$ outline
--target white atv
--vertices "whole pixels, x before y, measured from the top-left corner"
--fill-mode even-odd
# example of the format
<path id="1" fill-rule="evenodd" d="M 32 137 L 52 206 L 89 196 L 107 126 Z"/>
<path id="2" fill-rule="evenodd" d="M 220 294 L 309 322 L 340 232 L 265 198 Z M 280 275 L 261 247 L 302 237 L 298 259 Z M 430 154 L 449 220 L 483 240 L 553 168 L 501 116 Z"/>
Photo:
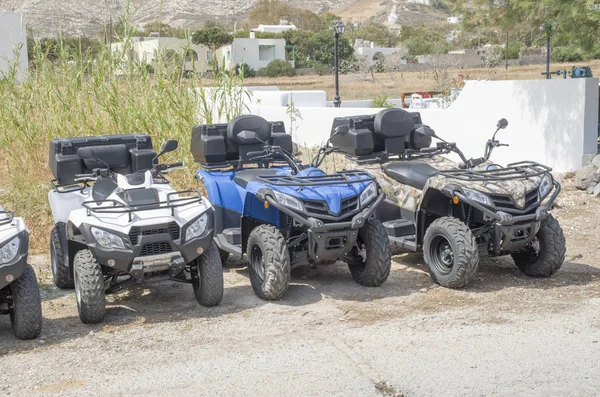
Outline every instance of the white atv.
<path id="1" fill-rule="evenodd" d="M 105 294 L 115 292 L 138 282 L 155 276 L 192 284 L 197 301 L 204 306 L 215 306 L 221 302 L 223 291 L 222 265 L 217 247 L 213 242 L 214 212 L 212 204 L 197 191 L 174 191 L 164 174 L 182 167 L 182 163 L 158 164 L 156 160 L 163 154 L 177 150 L 177 141 L 166 141 L 158 155 L 153 151 L 150 136 L 137 134 L 63 139 L 52 139 L 50 150 L 50 167 L 56 179 L 52 181 L 53 189 L 48 196 L 55 224 L 50 241 L 51 260 L 54 282 L 60 288 L 75 288 L 79 316 L 83 323 L 98 323 L 103 319 L 105 312 Z"/>
<path id="2" fill-rule="evenodd" d="M 27 263 L 28 253 L 29 232 L 22 218 L 15 218 L 12 212 L 6 211 L 0 205 L 0 314 L 9 314 L 14 335 L 21 339 L 31 339 L 39 336 L 42 326 L 42 318 L 40 292 L 36 276 L 32 267 Z"/>

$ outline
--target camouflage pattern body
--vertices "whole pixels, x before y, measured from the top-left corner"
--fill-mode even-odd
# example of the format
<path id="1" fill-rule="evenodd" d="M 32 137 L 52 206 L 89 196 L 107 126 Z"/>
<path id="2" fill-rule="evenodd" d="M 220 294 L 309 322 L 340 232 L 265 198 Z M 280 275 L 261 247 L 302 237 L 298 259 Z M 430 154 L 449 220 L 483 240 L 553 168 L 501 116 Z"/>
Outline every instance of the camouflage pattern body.
<path id="1" fill-rule="evenodd" d="M 539 188 L 542 177 L 518 178 L 505 181 L 471 181 L 458 179 L 439 174 L 429 179 L 423 190 L 401 184 L 385 174 L 382 164 L 360 165 L 348 160 L 346 169 L 360 169 L 370 172 L 380 184 L 387 197 L 406 210 L 416 211 L 420 209 L 422 199 L 428 189 L 441 190 L 450 185 L 467 188 L 490 194 L 512 197 L 519 208 L 524 208 L 526 204 L 526 194 Z M 438 170 L 450 170 L 458 168 L 458 164 L 441 156 L 436 156 L 431 158 L 419 159 L 415 161 L 428 163 Z M 475 171 L 484 170 L 493 163 L 487 162 L 473 169 Z"/>

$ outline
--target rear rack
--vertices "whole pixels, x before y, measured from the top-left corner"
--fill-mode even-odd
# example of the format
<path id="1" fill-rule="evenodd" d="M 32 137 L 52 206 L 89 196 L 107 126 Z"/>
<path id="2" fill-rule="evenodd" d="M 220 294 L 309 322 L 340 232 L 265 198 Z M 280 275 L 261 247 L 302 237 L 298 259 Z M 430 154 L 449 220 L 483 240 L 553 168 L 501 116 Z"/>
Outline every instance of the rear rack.
<path id="1" fill-rule="evenodd" d="M 335 185 L 349 184 L 367 182 L 376 180 L 373 176 L 366 172 L 362 171 L 345 171 L 330 175 L 306 176 L 281 175 L 257 177 L 259 181 L 276 186 L 296 186 L 301 187 L 312 186 Z"/>
<path id="2" fill-rule="evenodd" d="M 0 219 L 0 225 L 3 225 L 8 224 L 12 222 L 14 218 L 14 213 L 11 211 L 0 211 Z M 2 218 L 1 216 L 4 215 L 5 217 L 6 218 Z"/>
<path id="3" fill-rule="evenodd" d="M 109 214 L 128 213 L 130 223 L 132 220 L 132 214 L 136 212 L 156 210 L 167 209 L 171 209 L 173 217 L 175 208 L 177 208 L 198 203 L 202 203 L 202 197 L 199 191 L 195 190 L 188 190 L 184 191 L 180 191 L 167 194 L 167 200 L 165 201 L 149 204 L 145 204 L 133 206 L 121 203 L 115 200 L 87 201 L 82 204 L 89 217 L 92 213 L 103 214 Z M 193 194 L 193 196 L 172 199 L 173 196 L 182 194 Z"/>
<path id="4" fill-rule="evenodd" d="M 478 170 L 480 171 L 465 169 L 441 170 L 438 173 L 444 176 L 455 179 L 467 181 L 503 181 L 541 176 L 552 171 L 552 168 L 532 161 L 525 161 L 509 164 L 504 168 L 500 168 L 492 170 Z"/>

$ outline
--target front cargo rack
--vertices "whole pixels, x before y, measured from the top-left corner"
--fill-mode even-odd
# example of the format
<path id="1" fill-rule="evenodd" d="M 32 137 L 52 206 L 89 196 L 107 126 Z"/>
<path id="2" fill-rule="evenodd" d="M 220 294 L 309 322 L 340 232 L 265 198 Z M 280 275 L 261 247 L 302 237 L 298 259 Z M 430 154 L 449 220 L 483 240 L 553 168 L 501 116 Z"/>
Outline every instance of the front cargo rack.
<path id="1" fill-rule="evenodd" d="M 303 176 L 285 175 L 265 176 L 257 177 L 261 182 L 276 186 L 287 186 L 304 187 L 313 186 L 336 185 L 342 185 L 375 181 L 374 177 L 368 173 L 363 171 L 343 171 L 331 175 Z"/>
<path id="2" fill-rule="evenodd" d="M 0 225 L 3 225 L 8 224 L 12 222 L 14 218 L 14 213 L 11 211 L 0 211 Z"/>
<path id="3" fill-rule="evenodd" d="M 540 176 L 551 172 L 553 168 L 531 161 L 525 161 L 509 164 L 504 168 L 498 168 L 486 170 L 457 169 L 447 170 L 441 170 L 437 172 L 446 177 L 465 181 L 486 182 L 503 181 L 528 178 Z"/>
<path id="4" fill-rule="evenodd" d="M 187 190 L 185 191 L 172 192 L 167 195 L 167 200 L 148 204 L 142 204 L 133 206 L 122 203 L 115 200 L 85 201 L 82 205 L 86 210 L 88 217 L 93 213 L 100 214 L 114 214 L 127 213 L 129 216 L 129 221 L 132 222 L 132 214 L 136 212 L 158 210 L 167 209 L 171 209 L 173 217 L 175 208 L 183 207 L 189 205 L 202 203 L 203 199 L 200 192 L 196 190 Z M 192 196 L 173 198 L 171 197 L 185 194 L 192 194 Z"/>

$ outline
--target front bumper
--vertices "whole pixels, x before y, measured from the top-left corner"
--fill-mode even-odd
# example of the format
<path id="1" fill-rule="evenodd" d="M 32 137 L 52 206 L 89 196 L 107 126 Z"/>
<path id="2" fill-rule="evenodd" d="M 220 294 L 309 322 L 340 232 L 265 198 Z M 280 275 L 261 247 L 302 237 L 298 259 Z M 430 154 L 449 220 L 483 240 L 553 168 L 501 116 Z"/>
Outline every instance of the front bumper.
<path id="1" fill-rule="evenodd" d="M 23 274 L 24 271 L 27 264 L 28 252 L 29 233 L 25 229 L 16 235 L 20 238 L 19 252 L 11 262 L 0 266 L 0 289 L 4 288 Z M 12 240 L 16 236 L 12 236 L 9 240 L 0 243 L 0 247 Z M 7 277 L 12 281 L 8 282 Z"/>
<path id="2" fill-rule="evenodd" d="M 490 242 L 489 252 L 495 255 L 501 255 L 521 250 L 531 243 L 539 231 L 541 222 L 545 220 L 549 215 L 549 210 L 561 191 L 561 186 L 558 182 L 554 181 L 554 192 L 547 202 L 539 206 L 534 213 L 526 215 L 520 215 L 516 216 L 500 211 L 495 211 L 476 202 L 467 198 L 463 194 L 456 192 L 454 193 L 460 200 L 483 212 L 484 215 L 493 222 L 492 227 L 492 238 Z"/>
<path id="3" fill-rule="evenodd" d="M 376 199 L 364 209 L 353 217 L 350 221 L 341 222 L 327 223 L 319 219 L 304 216 L 282 205 L 269 195 L 264 196 L 264 200 L 280 211 L 291 217 L 302 225 L 306 230 L 308 241 L 308 250 L 307 255 L 309 260 L 318 262 L 327 261 L 335 261 L 350 251 L 354 245 L 358 236 L 358 230 L 364 226 L 367 220 L 371 217 L 378 206 L 382 203 L 385 198 L 385 194 L 381 192 Z"/>
<path id="4" fill-rule="evenodd" d="M 129 236 L 109 230 L 106 230 L 121 237 L 125 244 L 125 250 L 105 248 L 99 245 L 94 239 L 90 230 L 91 226 L 86 224 L 81 229 L 89 249 L 101 265 L 126 273 L 139 280 L 147 273 L 169 270 L 173 276 L 182 272 L 187 264 L 191 263 L 203 253 L 207 251 L 212 241 L 213 235 L 213 217 L 209 215 L 209 223 L 203 235 L 188 242 L 183 239 L 185 232 L 185 227 L 181 229 L 179 238 L 175 239 L 168 233 L 144 234 L 145 229 L 151 230 L 155 225 L 142 227 L 141 232 L 134 245 Z"/>

